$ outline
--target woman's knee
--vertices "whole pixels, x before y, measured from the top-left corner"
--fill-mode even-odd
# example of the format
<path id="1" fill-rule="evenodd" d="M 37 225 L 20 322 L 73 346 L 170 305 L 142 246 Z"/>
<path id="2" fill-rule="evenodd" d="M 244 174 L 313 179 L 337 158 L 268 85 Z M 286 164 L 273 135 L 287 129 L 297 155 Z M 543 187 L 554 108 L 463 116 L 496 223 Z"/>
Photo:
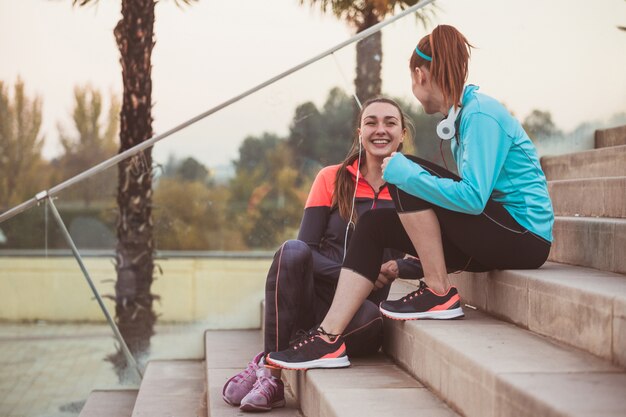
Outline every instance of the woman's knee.
<path id="1" fill-rule="evenodd" d="M 310 249 L 306 243 L 298 240 L 289 240 L 284 243 L 275 253 L 272 264 L 268 272 L 266 280 L 266 291 L 275 291 L 279 277 L 284 276 L 290 276 L 295 278 L 287 280 L 294 283 L 312 274 L 312 254 Z"/>
<path id="2" fill-rule="evenodd" d="M 421 211 L 433 208 L 432 204 L 426 201 L 408 193 L 400 189 L 394 185 L 390 184 L 389 186 L 389 191 L 395 206 L 398 213 Z"/>
<path id="3" fill-rule="evenodd" d="M 293 239 L 295 240 L 289 240 L 283 243 L 283 244 L 277 252 L 278 257 L 281 263 L 291 267 L 296 266 L 305 265 L 312 262 L 312 253 L 310 247 L 305 242 Z"/>
<path id="4" fill-rule="evenodd" d="M 431 174 L 440 177 L 453 179 L 458 181 L 462 179 L 459 176 L 448 169 L 433 162 L 411 155 L 406 155 L 407 158 L 419 165 Z"/>

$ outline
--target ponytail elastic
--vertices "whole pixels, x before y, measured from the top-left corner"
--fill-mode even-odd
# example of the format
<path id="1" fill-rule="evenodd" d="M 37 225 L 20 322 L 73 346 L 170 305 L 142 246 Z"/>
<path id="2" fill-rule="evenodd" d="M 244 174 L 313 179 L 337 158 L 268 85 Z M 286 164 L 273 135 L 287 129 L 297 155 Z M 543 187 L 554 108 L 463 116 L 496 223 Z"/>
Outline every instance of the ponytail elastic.
<path id="1" fill-rule="evenodd" d="M 415 52 L 421 57 L 427 61 L 431 62 L 433 58 L 427 55 L 421 51 L 420 52 L 419 47 L 416 47 Z"/>

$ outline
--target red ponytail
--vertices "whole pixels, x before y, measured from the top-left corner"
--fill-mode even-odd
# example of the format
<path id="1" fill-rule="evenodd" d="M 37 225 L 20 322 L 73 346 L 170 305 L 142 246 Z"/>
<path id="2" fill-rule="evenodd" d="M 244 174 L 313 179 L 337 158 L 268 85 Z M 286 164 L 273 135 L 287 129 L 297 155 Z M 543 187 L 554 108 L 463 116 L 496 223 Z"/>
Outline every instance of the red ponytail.
<path id="1" fill-rule="evenodd" d="M 425 66 L 430 72 L 436 84 L 440 87 L 449 106 L 460 106 L 462 91 L 468 75 L 468 66 L 472 46 L 463 35 L 454 26 L 444 25 L 439 25 L 431 33 L 420 40 L 417 46 L 421 52 L 431 57 L 433 61 L 428 61 L 417 54 L 415 49 L 411 55 L 410 64 L 411 71 L 419 67 Z"/>

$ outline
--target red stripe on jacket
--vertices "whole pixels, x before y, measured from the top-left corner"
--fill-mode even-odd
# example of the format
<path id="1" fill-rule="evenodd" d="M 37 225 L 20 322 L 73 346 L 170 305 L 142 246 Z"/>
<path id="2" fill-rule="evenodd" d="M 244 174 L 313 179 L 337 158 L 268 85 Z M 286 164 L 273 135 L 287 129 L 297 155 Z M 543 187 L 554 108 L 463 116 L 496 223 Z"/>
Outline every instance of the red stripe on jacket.
<path id="1" fill-rule="evenodd" d="M 336 176 L 341 164 L 323 167 L 316 177 L 309 193 L 305 206 L 305 208 L 323 206 L 328 207 L 332 207 L 332 198 L 334 191 Z M 375 198 L 375 193 L 373 189 L 361 174 L 359 180 L 356 197 L 359 198 Z M 348 171 L 355 182 L 356 176 L 358 161 L 354 161 L 353 164 L 347 167 Z M 385 200 L 392 200 L 387 187 L 384 187 L 378 196 L 378 199 Z"/>

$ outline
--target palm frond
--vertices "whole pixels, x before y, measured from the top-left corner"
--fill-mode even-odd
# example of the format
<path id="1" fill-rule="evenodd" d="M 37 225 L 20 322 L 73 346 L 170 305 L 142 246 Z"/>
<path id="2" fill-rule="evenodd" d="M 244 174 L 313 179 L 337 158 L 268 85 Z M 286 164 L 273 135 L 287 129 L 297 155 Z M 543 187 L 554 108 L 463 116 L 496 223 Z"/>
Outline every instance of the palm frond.
<path id="1" fill-rule="evenodd" d="M 91 3 L 95 4 L 100 0 L 72 0 L 73 7 L 74 6 L 82 7 Z M 190 5 L 195 2 L 199 1 L 200 0 L 174 0 L 176 6 L 181 7 L 181 8 L 185 5 Z M 159 0 L 155 0 L 155 2 L 157 1 Z"/>
<path id="2" fill-rule="evenodd" d="M 417 4 L 421 0 L 298 0 L 300 5 L 308 4 L 311 7 L 317 7 L 324 13 L 330 12 L 337 18 L 346 20 L 350 24 L 359 26 L 362 21 L 363 15 L 374 12 L 381 20 L 388 16 L 393 14 L 398 10 L 404 10 Z M 434 3 L 415 13 L 416 19 L 425 27 L 429 26 L 440 8 Z"/>
<path id="3" fill-rule="evenodd" d="M 90 3 L 96 3 L 100 0 L 72 0 L 73 7 L 74 6 L 76 6 L 81 7 L 89 4 Z"/>
<path id="4" fill-rule="evenodd" d="M 183 6 L 188 6 L 195 2 L 199 1 L 197 0 L 174 0 L 176 6 L 180 8 L 183 8 Z"/>

